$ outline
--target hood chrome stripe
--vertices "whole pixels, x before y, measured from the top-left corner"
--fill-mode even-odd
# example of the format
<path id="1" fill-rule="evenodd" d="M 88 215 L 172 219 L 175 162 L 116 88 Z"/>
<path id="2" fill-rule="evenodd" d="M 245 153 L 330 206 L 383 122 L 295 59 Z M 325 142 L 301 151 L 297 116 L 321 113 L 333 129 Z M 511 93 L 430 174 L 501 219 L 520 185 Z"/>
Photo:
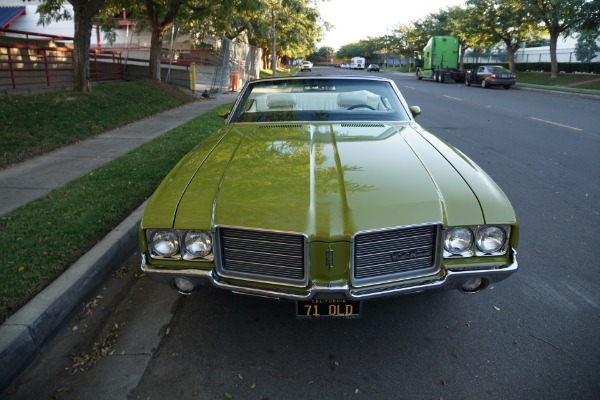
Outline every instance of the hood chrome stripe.
<path id="1" fill-rule="evenodd" d="M 311 126 L 309 132 L 310 135 L 309 152 L 310 161 L 309 159 L 309 207 L 307 211 L 307 223 L 306 232 L 310 234 L 316 232 L 316 152 L 314 138 L 314 126 Z"/>
<path id="2" fill-rule="evenodd" d="M 229 160 L 225 169 L 224 170 L 214 195 L 213 200 L 211 216 L 211 226 L 215 231 L 216 225 L 215 217 L 217 206 L 217 200 L 219 196 L 224 181 L 228 171 L 230 168 L 235 157 L 234 156 L 238 151 L 243 141 L 239 140 Z"/>

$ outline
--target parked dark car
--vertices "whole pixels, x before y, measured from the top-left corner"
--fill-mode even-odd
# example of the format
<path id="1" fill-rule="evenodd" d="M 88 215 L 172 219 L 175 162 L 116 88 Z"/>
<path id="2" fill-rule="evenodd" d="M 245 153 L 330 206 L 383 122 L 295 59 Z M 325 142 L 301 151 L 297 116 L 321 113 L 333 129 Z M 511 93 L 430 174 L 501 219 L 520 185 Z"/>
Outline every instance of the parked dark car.
<path id="1" fill-rule="evenodd" d="M 378 64 L 369 64 L 367 68 L 367 71 L 370 72 L 380 72 L 380 68 Z"/>
<path id="2" fill-rule="evenodd" d="M 516 83 L 516 75 L 507 69 L 501 66 L 490 66 L 480 66 L 466 73 L 466 85 L 471 87 L 471 84 L 480 84 L 482 88 L 486 88 L 494 86 L 501 86 L 505 89 L 508 89 Z"/>

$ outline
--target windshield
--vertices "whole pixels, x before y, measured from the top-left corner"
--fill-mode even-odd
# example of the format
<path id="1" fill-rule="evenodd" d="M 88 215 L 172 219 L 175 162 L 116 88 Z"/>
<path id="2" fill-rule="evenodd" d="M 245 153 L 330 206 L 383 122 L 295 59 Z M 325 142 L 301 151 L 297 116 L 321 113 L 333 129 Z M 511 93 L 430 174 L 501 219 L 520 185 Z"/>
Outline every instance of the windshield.
<path id="1" fill-rule="evenodd" d="M 499 73 L 509 73 L 511 72 L 507 69 L 501 66 L 493 66 L 489 67 L 490 72 Z"/>
<path id="2" fill-rule="evenodd" d="M 229 122 L 304 121 L 308 122 L 347 121 L 406 121 L 410 120 L 402 102 L 390 82 L 381 80 L 310 78 L 300 79 L 253 81 L 245 88 Z"/>

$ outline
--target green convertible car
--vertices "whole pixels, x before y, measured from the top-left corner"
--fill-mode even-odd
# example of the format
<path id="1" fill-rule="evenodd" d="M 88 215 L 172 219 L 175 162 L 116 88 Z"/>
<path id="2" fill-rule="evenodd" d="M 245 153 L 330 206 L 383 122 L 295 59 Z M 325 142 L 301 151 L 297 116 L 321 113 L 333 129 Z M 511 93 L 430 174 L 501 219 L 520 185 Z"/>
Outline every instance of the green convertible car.
<path id="1" fill-rule="evenodd" d="M 394 83 L 386 78 L 345 76 L 303 76 L 250 81 L 244 86 L 223 127 L 187 154 L 165 178 L 145 208 L 139 235 L 144 273 L 168 284 L 183 294 L 191 294 L 207 283 L 232 292 L 294 301 L 298 318 L 353 317 L 360 315 L 362 300 L 452 287 L 472 294 L 517 272 L 518 224 L 512 207 L 502 190 L 470 158 L 417 125 L 414 119 L 420 108 L 408 106 Z"/>

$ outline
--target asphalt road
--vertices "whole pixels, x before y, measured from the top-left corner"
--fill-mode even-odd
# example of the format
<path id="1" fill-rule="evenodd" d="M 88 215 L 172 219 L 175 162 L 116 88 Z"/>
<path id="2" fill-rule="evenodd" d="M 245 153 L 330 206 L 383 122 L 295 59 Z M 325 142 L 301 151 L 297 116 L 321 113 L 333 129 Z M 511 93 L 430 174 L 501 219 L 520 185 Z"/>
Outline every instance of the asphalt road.
<path id="1" fill-rule="evenodd" d="M 480 293 L 471 296 L 451 291 L 400 297 L 365 303 L 361 320 L 312 321 L 295 320 L 293 304 L 239 296 L 208 288 L 190 297 L 176 297 L 171 290 L 137 275 L 137 256 L 133 256 L 119 278 L 107 283 L 97 300 L 98 306 L 66 328 L 36 367 L 27 372 L 7 398 L 100 399 L 436 399 L 595 399 L 600 398 L 600 294 L 598 248 L 600 217 L 600 100 L 520 89 L 485 89 L 457 84 L 442 84 L 391 74 L 410 105 L 419 105 L 423 112 L 417 119 L 423 126 L 462 150 L 491 175 L 511 199 L 521 223 L 518 273 Z M 72 354 L 96 354 L 97 364 L 74 374 Z M 315 68 L 311 73 L 365 73 L 367 72 Z M 110 349 L 109 354 L 92 353 L 95 343 Z"/>

